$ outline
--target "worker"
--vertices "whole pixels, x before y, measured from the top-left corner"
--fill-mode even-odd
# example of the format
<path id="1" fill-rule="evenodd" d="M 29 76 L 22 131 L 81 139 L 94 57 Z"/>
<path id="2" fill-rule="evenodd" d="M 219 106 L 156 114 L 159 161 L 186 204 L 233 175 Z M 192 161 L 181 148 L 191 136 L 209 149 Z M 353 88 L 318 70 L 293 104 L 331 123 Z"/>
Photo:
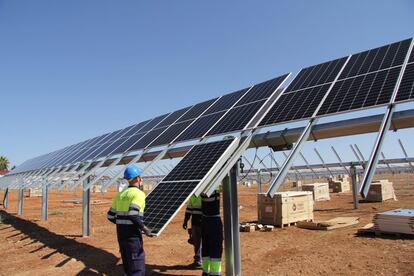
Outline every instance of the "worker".
<path id="1" fill-rule="evenodd" d="M 201 206 L 202 212 L 202 262 L 203 276 L 212 275 L 221 275 L 221 259 L 223 247 L 223 226 L 220 214 L 220 189 L 218 187 L 210 197 L 203 195 L 201 196 L 202 202 Z"/>
<path id="2" fill-rule="evenodd" d="M 128 181 L 129 185 L 126 189 L 118 193 L 113 200 L 112 205 L 107 214 L 108 220 L 116 224 L 117 233 L 117 237 L 120 249 L 124 270 L 126 275 L 142 276 L 145 275 L 145 256 L 143 246 L 142 232 L 151 237 L 154 236 L 149 228 L 144 225 L 144 220 L 143 218 L 145 206 L 145 194 L 141 189 L 140 191 L 142 178 L 141 177 L 142 171 L 135 165 L 129 165 L 124 172 L 124 178 Z"/>
<path id="3" fill-rule="evenodd" d="M 191 230 L 190 235 L 193 247 L 194 247 L 194 261 L 193 266 L 197 268 L 202 268 L 201 257 L 201 225 L 202 221 L 201 202 L 201 196 L 192 195 L 190 198 L 186 209 L 184 221 L 182 227 L 186 230 L 188 226 L 188 222 L 191 217 Z"/>

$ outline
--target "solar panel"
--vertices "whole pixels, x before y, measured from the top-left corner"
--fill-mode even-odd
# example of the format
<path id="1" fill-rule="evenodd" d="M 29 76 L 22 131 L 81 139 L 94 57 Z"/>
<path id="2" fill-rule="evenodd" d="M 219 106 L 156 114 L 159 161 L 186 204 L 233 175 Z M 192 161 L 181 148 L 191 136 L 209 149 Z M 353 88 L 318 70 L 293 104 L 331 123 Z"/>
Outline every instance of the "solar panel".
<path id="1" fill-rule="evenodd" d="M 224 140 L 195 146 L 178 164 L 163 180 L 164 181 L 193 180 L 201 180 L 231 143 L 234 140 Z"/>
<path id="2" fill-rule="evenodd" d="M 333 82 L 343 66 L 347 58 L 345 57 L 330 61 L 316 65 L 302 69 L 285 91 L 285 93 L 307 88 L 314 86 L 323 84 Z"/>
<path id="3" fill-rule="evenodd" d="M 244 129 L 246 126 L 256 114 L 266 101 L 265 99 L 260 101 L 248 104 L 242 106 L 238 106 L 232 109 L 207 133 L 207 135 L 211 135 L 222 134 Z"/>
<path id="4" fill-rule="evenodd" d="M 172 113 L 159 124 L 158 123 L 157 127 L 168 126 L 172 124 L 180 117 L 192 107 L 187 107 L 176 111 Z"/>
<path id="5" fill-rule="evenodd" d="M 209 108 L 207 110 L 203 115 L 206 115 L 226 110 L 230 108 L 251 88 L 246 88 L 232 93 L 227 94 L 223 96 Z"/>
<path id="6" fill-rule="evenodd" d="M 139 133 L 138 133 L 128 137 L 124 137 L 120 139 L 115 143 L 110 146 L 106 149 L 100 154 L 98 155 L 98 159 L 99 158 L 110 155 L 122 154 L 128 150 L 144 136 L 149 132 L 141 132 Z"/>
<path id="7" fill-rule="evenodd" d="M 414 62 L 414 48 L 413 48 L 410 55 L 408 63 L 410 63 Z"/>
<path id="8" fill-rule="evenodd" d="M 214 99 L 209 100 L 195 105 L 178 120 L 176 121 L 179 122 L 185 121 L 187 120 L 196 118 L 199 116 L 209 108 L 217 99 L 218 98 L 214 98 Z"/>
<path id="9" fill-rule="evenodd" d="M 388 70 L 384 70 L 339 81 L 335 84 L 318 113 L 318 115 L 322 115 L 344 111 L 359 109 L 359 108 L 379 105 L 389 103 L 395 86 L 401 69 L 401 67 L 397 67 Z"/>
<path id="10" fill-rule="evenodd" d="M 139 140 L 127 151 L 133 151 L 143 149 L 145 148 L 155 139 L 164 131 L 165 131 L 167 127 L 162 127 L 155 129 L 148 132 Z"/>
<path id="11" fill-rule="evenodd" d="M 178 164 L 146 198 L 146 207 L 144 216 L 146 225 L 156 234 L 160 232 L 163 228 L 172 218 L 185 203 L 197 187 L 201 181 L 220 158 L 233 141 L 232 139 L 194 146 Z"/>
<path id="12" fill-rule="evenodd" d="M 254 85 L 246 95 L 238 102 L 236 106 L 245 105 L 243 104 L 254 102 L 260 100 L 265 99 L 271 96 L 273 92 L 275 92 L 278 87 L 285 81 L 289 74 L 285 74 L 285 75 L 280 76 L 270 80 Z"/>
<path id="13" fill-rule="evenodd" d="M 405 59 L 408 50 L 410 45 L 411 39 L 407 39 L 399 42 L 394 43 L 352 55 L 351 58 L 338 79 L 342 79 L 364 74 L 393 67 L 402 65 Z"/>
<path id="14" fill-rule="evenodd" d="M 140 131 L 141 132 L 149 131 L 150 130 L 159 124 L 162 120 L 166 118 L 169 114 L 166 114 L 156 117 L 149 122 L 148 124 L 143 127 Z"/>
<path id="15" fill-rule="evenodd" d="M 220 120 L 220 118 L 225 114 L 225 110 L 220 112 L 211 114 L 204 116 L 199 117 L 194 123 L 179 136 L 175 141 L 178 142 L 194 139 L 201 137 L 216 123 Z"/>
<path id="16" fill-rule="evenodd" d="M 299 119 L 311 117 L 329 88 L 330 84 L 320 86 L 316 86 L 306 89 L 300 90 L 296 92 L 287 93 L 283 94 L 271 109 L 265 116 L 261 122 L 260 121 L 260 126 L 283 122 L 291 121 Z"/>
<path id="17" fill-rule="evenodd" d="M 181 122 L 173 125 L 168 128 L 168 129 L 152 142 L 149 146 L 153 147 L 158 146 L 165 145 L 170 143 L 191 124 L 194 120 L 189 120 L 187 121 Z"/>
<path id="18" fill-rule="evenodd" d="M 396 102 L 412 99 L 414 99 L 414 63 L 412 63 L 407 65 L 400 84 L 399 89 L 397 93 L 396 100 Z M 413 56 L 413 54 L 411 54 L 411 59 Z"/>
<path id="19" fill-rule="evenodd" d="M 335 60 L 323 63 L 302 69 L 299 73 L 271 108 L 259 124 L 261 126 L 285 122 L 292 120 L 299 120 L 311 117 L 315 112 L 321 101 L 328 91 L 332 83 L 337 77 L 348 58 L 340 58 Z"/>

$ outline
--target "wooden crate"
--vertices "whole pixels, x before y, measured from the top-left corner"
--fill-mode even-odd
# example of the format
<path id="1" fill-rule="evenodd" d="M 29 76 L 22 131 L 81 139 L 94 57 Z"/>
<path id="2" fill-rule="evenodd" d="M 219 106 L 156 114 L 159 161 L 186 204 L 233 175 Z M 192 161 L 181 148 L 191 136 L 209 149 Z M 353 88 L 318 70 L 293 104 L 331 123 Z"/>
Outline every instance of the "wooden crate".
<path id="1" fill-rule="evenodd" d="M 319 201 L 330 200 L 329 189 L 329 184 L 327 183 L 314 183 L 312 184 L 303 184 L 302 187 L 302 191 L 311 191 L 313 194 L 313 200 L 315 201 Z"/>
<path id="2" fill-rule="evenodd" d="M 380 181 L 376 181 L 372 182 L 366 198 L 364 199 L 367 201 L 376 202 L 380 202 L 391 199 L 394 199 L 395 195 L 393 185 L 393 183 L 388 181 L 389 180 L 378 180 Z"/>
<path id="3" fill-rule="evenodd" d="M 300 192 L 281 192 L 275 193 L 274 197 L 270 198 L 265 194 L 258 194 L 258 222 L 262 224 L 268 224 L 281 227 L 300 221 L 304 221 L 313 220 L 313 197 L 312 192 L 306 191 Z"/>
<path id="4" fill-rule="evenodd" d="M 351 187 L 350 183 L 347 181 L 338 181 L 330 180 L 329 183 L 329 188 L 331 188 L 333 193 L 338 193 L 349 192 Z"/>
<path id="5" fill-rule="evenodd" d="M 25 188 L 23 191 L 24 198 L 25 197 L 41 197 L 42 195 L 42 189 L 40 188 L 36 189 L 32 188 Z"/>

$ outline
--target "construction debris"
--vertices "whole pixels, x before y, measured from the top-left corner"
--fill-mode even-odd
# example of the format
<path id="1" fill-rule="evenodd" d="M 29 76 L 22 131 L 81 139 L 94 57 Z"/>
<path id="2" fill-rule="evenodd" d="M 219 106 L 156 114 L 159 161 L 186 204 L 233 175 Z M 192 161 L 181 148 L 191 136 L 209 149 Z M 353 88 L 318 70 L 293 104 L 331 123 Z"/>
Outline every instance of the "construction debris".
<path id="1" fill-rule="evenodd" d="M 240 232 L 252 232 L 256 231 L 267 232 L 273 231 L 274 227 L 273 225 L 265 225 L 258 223 L 253 222 L 249 222 L 247 223 L 242 223 L 240 226 Z"/>
<path id="2" fill-rule="evenodd" d="M 296 223 L 297 227 L 302 228 L 314 230 L 323 230 L 327 231 L 350 226 L 354 225 L 359 223 L 359 217 L 339 217 L 325 221 L 317 222 L 300 222 Z"/>

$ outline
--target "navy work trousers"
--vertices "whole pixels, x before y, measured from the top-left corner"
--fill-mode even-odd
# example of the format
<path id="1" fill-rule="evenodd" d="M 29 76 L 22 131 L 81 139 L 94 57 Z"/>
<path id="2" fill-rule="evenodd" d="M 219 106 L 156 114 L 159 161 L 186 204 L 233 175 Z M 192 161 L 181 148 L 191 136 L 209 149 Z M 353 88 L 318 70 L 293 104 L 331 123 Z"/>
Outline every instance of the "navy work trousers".
<path id="1" fill-rule="evenodd" d="M 145 254 L 143 248 L 143 239 L 130 239 L 128 240 L 118 240 L 123 264 L 123 267 L 126 275 L 131 276 L 145 276 Z"/>

